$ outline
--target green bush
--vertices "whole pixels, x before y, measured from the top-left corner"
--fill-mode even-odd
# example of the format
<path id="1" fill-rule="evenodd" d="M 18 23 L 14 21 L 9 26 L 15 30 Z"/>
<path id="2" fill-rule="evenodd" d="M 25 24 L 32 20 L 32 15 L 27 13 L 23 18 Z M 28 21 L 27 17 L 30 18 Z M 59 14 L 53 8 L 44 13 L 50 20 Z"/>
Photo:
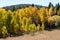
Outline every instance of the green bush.
<path id="1" fill-rule="evenodd" d="M 55 26 L 60 27 L 60 18 L 57 18 L 56 21 Z"/>

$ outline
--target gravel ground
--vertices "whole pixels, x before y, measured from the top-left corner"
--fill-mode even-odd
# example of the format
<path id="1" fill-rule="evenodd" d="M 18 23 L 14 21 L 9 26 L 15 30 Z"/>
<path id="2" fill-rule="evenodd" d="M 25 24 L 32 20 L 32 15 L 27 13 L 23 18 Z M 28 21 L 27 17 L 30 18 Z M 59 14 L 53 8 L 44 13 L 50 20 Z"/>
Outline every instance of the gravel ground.
<path id="1" fill-rule="evenodd" d="M 16 37 L 9 37 L 5 39 L 0 39 L 1 40 L 60 40 L 60 30 L 55 30 L 51 31 L 44 31 L 43 33 L 37 32 L 36 32 L 34 36 L 28 35 L 26 34 L 22 36 Z"/>

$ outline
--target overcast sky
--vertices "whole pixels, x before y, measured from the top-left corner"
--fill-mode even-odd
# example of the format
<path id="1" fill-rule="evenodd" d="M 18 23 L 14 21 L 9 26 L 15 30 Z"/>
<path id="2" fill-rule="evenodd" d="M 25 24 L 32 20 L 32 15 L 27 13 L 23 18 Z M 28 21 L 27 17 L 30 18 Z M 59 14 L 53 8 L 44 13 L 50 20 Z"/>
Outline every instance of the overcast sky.
<path id="1" fill-rule="evenodd" d="M 21 4 L 36 4 L 45 6 L 49 6 L 48 5 L 50 1 L 53 5 L 55 5 L 60 2 L 60 0 L 0 0 L 0 7 L 8 6 L 12 5 Z"/>

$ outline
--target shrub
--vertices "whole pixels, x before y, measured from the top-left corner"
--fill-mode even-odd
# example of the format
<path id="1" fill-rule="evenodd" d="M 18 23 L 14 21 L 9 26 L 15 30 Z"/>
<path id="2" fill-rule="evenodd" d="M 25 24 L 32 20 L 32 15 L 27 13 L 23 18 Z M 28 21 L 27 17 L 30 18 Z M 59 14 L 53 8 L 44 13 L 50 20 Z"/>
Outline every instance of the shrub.
<path id="1" fill-rule="evenodd" d="M 60 18 L 57 18 L 55 24 L 55 26 L 60 27 Z"/>

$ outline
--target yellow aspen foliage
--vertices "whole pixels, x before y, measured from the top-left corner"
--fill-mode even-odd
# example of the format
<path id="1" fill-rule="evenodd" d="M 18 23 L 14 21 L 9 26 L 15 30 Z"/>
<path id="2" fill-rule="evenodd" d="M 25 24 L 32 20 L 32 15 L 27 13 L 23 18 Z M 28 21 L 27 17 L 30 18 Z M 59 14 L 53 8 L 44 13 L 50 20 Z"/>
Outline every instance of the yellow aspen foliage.
<path id="1" fill-rule="evenodd" d="M 47 17 L 49 16 L 49 12 L 47 7 L 46 9 L 46 13 Z"/>
<path id="2" fill-rule="evenodd" d="M 60 8 L 58 12 L 57 10 L 57 15 L 59 15 L 60 17 Z"/>
<path id="3" fill-rule="evenodd" d="M 51 22 L 57 21 L 55 20 L 60 18 L 60 16 L 56 15 L 55 16 L 49 17 L 48 20 L 49 24 Z"/>
<path id="4" fill-rule="evenodd" d="M 37 11 L 37 7 L 35 5 L 34 7 L 30 6 L 29 7 L 29 8 L 32 14 L 35 14 Z"/>
<path id="5" fill-rule="evenodd" d="M 16 24 L 14 26 L 14 31 L 15 33 L 18 32 L 19 28 L 19 26 L 20 25 Z"/>
<path id="6" fill-rule="evenodd" d="M 25 25 L 27 30 L 29 31 L 29 26 L 31 23 L 31 17 L 30 17 L 26 19 L 26 25 Z"/>
<path id="7" fill-rule="evenodd" d="M 36 30 L 36 25 L 35 24 L 31 24 L 30 23 L 29 28 L 31 32 L 35 32 Z"/>
<path id="8" fill-rule="evenodd" d="M 3 20 L 5 20 L 7 15 L 6 16 L 7 11 L 5 9 L 1 8 L 0 9 L 0 14 L 2 15 L 0 15 Z"/>
<path id="9" fill-rule="evenodd" d="M 37 29 L 38 32 L 40 29 L 40 24 L 38 24 Z"/>
<path id="10" fill-rule="evenodd" d="M 43 7 L 39 9 L 41 10 L 38 11 L 38 15 L 39 15 L 42 22 L 44 22 L 46 16 L 47 16 L 46 12 L 46 8 Z"/>
<path id="11" fill-rule="evenodd" d="M 22 27 L 21 25 L 22 30 L 27 31 L 27 29 L 25 25 L 26 25 L 27 18 L 25 17 L 23 17 L 22 21 L 21 19 Z"/>
<path id="12" fill-rule="evenodd" d="M 20 30 L 29 31 L 29 26 L 31 23 L 31 18 L 23 17 L 22 22 L 21 20 L 22 26 L 21 27 L 22 29 Z"/>
<path id="13" fill-rule="evenodd" d="M 11 24 L 13 23 L 15 19 L 13 18 L 12 17 Z"/>
<path id="14" fill-rule="evenodd" d="M 25 8 L 24 10 L 26 14 L 26 17 L 30 17 L 32 13 L 30 9 L 29 8 L 30 7 Z"/>
<path id="15" fill-rule="evenodd" d="M 40 19 L 41 17 L 41 22 L 44 22 L 44 18 L 41 14 Z"/>
<path id="16" fill-rule="evenodd" d="M 25 15 L 24 9 L 20 9 L 18 13 L 20 17 L 26 16 Z"/>
<path id="17" fill-rule="evenodd" d="M 44 7 L 43 7 L 41 8 L 40 9 L 40 13 L 42 16 L 45 12 L 46 11 Z"/>
<path id="18" fill-rule="evenodd" d="M 51 6 L 49 10 L 49 15 L 50 17 L 53 13 L 53 7 Z"/>
<path id="19" fill-rule="evenodd" d="M 8 34 L 6 26 L 3 26 L 1 30 L 3 35 L 4 35 Z"/>
<path id="20" fill-rule="evenodd" d="M 42 30 L 43 32 L 45 27 L 44 24 L 43 22 L 41 28 Z"/>
<path id="21" fill-rule="evenodd" d="M 5 9 L 1 8 L 0 9 L 0 13 L 4 13 L 3 14 L 7 12 Z"/>

